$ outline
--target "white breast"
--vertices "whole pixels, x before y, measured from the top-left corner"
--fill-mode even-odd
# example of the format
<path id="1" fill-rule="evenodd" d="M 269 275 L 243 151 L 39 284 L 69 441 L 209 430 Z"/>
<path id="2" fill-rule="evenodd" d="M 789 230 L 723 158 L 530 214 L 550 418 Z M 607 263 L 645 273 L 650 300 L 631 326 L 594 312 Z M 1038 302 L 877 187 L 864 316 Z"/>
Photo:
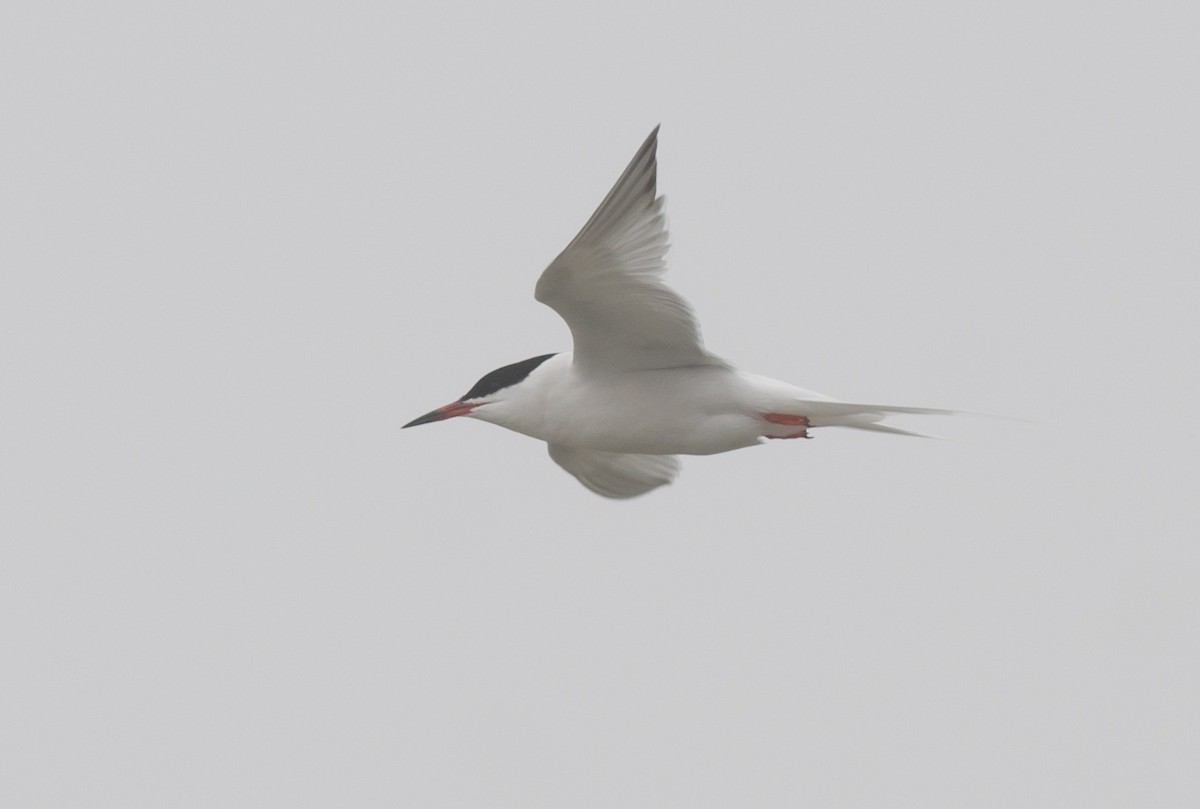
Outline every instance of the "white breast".
<path id="1" fill-rule="evenodd" d="M 571 354 L 561 354 L 541 365 L 509 399 L 480 409 L 477 417 L 551 443 L 617 452 L 653 454 L 711 454 L 754 445 L 761 434 L 761 424 L 742 378 L 735 372 L 718 365 L 602 374 L 580 373 L 571 365 Z"/>

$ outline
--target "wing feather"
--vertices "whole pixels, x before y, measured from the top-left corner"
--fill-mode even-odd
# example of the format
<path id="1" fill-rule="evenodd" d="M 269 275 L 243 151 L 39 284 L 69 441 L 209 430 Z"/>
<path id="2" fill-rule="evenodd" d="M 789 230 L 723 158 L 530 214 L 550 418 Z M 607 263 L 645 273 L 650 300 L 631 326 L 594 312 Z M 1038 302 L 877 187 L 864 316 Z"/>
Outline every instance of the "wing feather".
<path id="1" fill-rule="evenodd" d="M 704 350 L 698 324 L 690 304 L 662 281 L 669 242 L 662 197 L 656 197 L 656 154 L 658 126 L 651 133 L 604 200 L 571 243 L 544 271 L 536 286 L 535 297 L 558 312 L 571 329 L 574 343 L 573 363 L 584 371 L 618 371 L 725 364 Z"/>
<path id="2" fill-rule="evenodd" d="M 677 456 L 617 453 L 552 444 L 548 444 L 548 450 L 551 458 L 590 490 L 605 497 L 624 499 L 638 496 L 673 481 L 680 471 L 680 463 Z"/>

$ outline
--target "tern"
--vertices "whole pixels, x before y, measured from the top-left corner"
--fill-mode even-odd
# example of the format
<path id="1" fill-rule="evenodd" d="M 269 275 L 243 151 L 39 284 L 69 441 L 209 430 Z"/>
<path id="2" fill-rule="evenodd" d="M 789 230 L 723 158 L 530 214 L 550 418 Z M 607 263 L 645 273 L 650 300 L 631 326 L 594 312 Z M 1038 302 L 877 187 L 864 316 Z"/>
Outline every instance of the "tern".
<path id="1" fill-rule="evenodd" d="M 550 457 L 591 491 L 609 498 L 632 498 L 674 481 L 680 470 L 678 455 L 708 455 L 752 446 L 768 440 L 809 438 L 814 428 L 836 426 L 907 435 L 920 435 L 879 422 L 891 414 L 952 414 L 949 410 L 847 403 L 764 376 L 743 372 L 704 348 L 696 316 L 687 301 L 664 282 L 668 236 L 663 197 L 657 195 L 657 135 L 656 126 L 582 230 L 540 275 L 534 297 L 564 318 L 573 337 L 573 352 L 544 354 L 499 368 L 483 376 L 463 396 L 404 425 L 410 427 L 466 416 L 488 422 L 546 442 Z"/>

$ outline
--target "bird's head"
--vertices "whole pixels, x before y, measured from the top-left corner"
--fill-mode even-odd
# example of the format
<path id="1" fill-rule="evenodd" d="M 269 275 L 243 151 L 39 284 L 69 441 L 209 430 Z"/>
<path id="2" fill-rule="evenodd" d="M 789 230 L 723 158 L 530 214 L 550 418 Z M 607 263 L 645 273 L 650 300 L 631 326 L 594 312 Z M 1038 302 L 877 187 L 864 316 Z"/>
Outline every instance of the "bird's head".
<path id="1" fill-rule="evenodd" d="M 507 401 L 514 389 L 528 377 L 533 370 L 555 355 L 546 354 L 501 367 L 486 374 L 461 398 L 442 407 L 436 409 L 405 424 L 403 428 L 412 427 L 461 416 L 473 416 L 478 408 L 486 408 L 491 405 Z"/>

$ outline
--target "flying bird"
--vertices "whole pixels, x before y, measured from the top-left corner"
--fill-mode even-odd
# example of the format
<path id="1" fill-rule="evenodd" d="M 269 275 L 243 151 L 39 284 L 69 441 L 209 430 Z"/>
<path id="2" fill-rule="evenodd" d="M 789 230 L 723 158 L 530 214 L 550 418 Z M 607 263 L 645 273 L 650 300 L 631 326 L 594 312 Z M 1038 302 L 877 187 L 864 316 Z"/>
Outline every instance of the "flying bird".
<path id="1" fill-rule="evenodd" d="M 407 423 L 406 428 L 464 416 L 489 422 L 546 442 L 550 457 L 591 491 L 609 498 L 633 498 L 673 481 L 681 469 L 677 455 L 707 455 L 748 447 L 770 439 L 808 439 L 815 428 L 834 426 L 908 435 L 918 435 L 880 422 L 890 414 L 949 414 L 955 411 L 847 403 L 764 376 L 743 372 L 705 349 L 692 306 L 663 280 L 668 241 L 663 197 L 657 195 L 656 126 L 585 226 L 544 271 L 536 284 L 535 298 L 555 310 L 568 323 L 574 351 L 541 355 L 505 366 L 486 374 L 459 399 Z"/>

